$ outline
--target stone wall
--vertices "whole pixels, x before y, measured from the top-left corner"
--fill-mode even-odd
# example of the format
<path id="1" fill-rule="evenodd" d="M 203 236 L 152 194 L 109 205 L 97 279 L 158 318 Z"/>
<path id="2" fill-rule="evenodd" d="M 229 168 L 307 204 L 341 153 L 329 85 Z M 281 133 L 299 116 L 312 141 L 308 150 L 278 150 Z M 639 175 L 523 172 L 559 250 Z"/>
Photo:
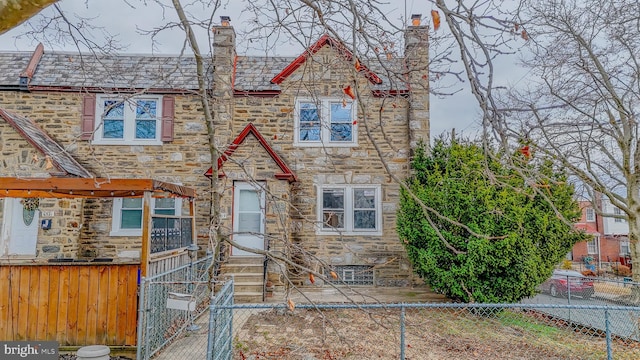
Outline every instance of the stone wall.
<path id="1" fill-rule="evenodd" d="M 229 72 L 222 72 L 214 79 L 212 104 L 219 136 L 216 143 L 223 148 L 252 122 L 272 148 L 298 176 L 297 184 L 277 179 L 273 175 L 280 171 L 263 147 L 250 135 L 223 166 L 225 175 L 219 185 L 222 190 L 223 233 L 230 235 L 232 230 L 233 182 L 251 179 L 263 182 L 267 191 L 266 234 L 271 250 L 281 253 L 305 266 L 321 271 L 320 262 L 336 265 L 368 265 L 374 268 L 376 285 L 410 285 L 411 269 L 395 229 L 396 209 L 399 198 L 399 181 L 409 174 L 410 147 L 421 139 L 428 139 L 428 86 L 424 85 L 426 70 L 423 66 L 410 78 L 422 82 L 421 90 L 410 96 L 373 96 L 371 83 L 343 56 L 327 46 L 319 51 L 281 84 L 281 94 L 273 97 L 233 96 Z M 0 92 L 0 104 L 5 109 L 33 119 L 54 139 L 67 149 L 82 165 L 99 177 L 126 178 L 152 178 L 196 188 L 197 194 L 197 232 L 202 246 L 207 246 L 210 205 L 210 180 L 203 175 L 211 165 L 207 131 L 201 101 L 195 96 L 175 95 L 174 140 L 159 146 L 136 146 L 92 145 L 90 141 L 80 141 L 82 94 L 67 92 L 7 92 Z M 71 200 L 51 200 L 56 217 L 49 234 L 39 233 L 38 247 L 42 255 L 67 257 L 80 256 L 110 257 L 130 256 L 141 248 L 140 237 L 110 237 L 112 203 L 110 199 Z M 350 100 L 342 89 L 351 86 L 357 96 L 357 147 L 303 147 L 294 145 L 294 107 L 297 98 L 327 97 Z M 373 235 L 317 234 L 320 224 L 317 206 L 321 185 L 380 185 L 382 220 L 382 233 Z M 5 124 L 0 122 L 3 155 L 28 161 L 34 150 L 21 150 L 26 143 Z M 227 69 L 232 63 L 236 51 L 228 44 L 236 41 L 228 29 L 214 29 L 218 37 L 214 59 L 217 70 Z M 24 169 L 25 173 L 41 173 L 43 164 L 38 163 Z M 280 277 L 277 263 L 270 265 L 270 277 Z M 418 54 L 418 62 L 427 60 L 427 52 Z M 7 169 L 2 176 L 12 176 Z"/>
<path id="2" fill-rule="evenodd" d="M 41 199 L 39 203 L 39 219 L 52 219 L 52 228 L 48 230 L 38 229 L 38 241 L 36 245 L 36 256 L 42 258 L 75 257 L 78 249 L 78 242 L 81 225 L 79 218 L 81 207 L 80 200 L 52 199 Z M 0 121 L 0 176 L 7 177 L 29 178 L 34 177 L 41 178 L 50 176 L 45 156 L 34 148 L 12 127 L 4 121 Z M 4 199 L 0 203 L 0 235 L 4 217 Z M 31 108 L 26 105 L 21 105 L 20 108 Z M 28 101 L 18 101 L 23 104 Z M 3 249 L 0 254 L 4 253 Z"/>
<path id="3" fill-rule="evenodd" d="M 408 101 L 402 97 L 379 98 L 372 96 L 370 84 L 364 77 L 354 72 L 351 65 L 329 47 L 325 47 L 281 84 L 282 93 L 275 97 L 235 97 L 233 119 L 233 133 L 239 133 L 248 122 L 252 122 L 274 149 L 299 177 L 299 183 L 294 185 L 292 196 L 292 221 L 290 241 L 293 245 L 300 246 L 308 253 L 300 255 L 304 265 L 321 272 L 320 261 L 333 265 L 372 265 L 375 272 L 375 280 L 378 285 L 408 285 L 411 280 L 411 268 L 395 231 L 396 207 L 399 200 L 399 186 L 391 175 L 402 180 L 409 174 L 409 126 L 407 121 Z M 357 115 L 358 145 L 353 147 L 299 147 L 294 145 L 294 106 L 297 97 L 307 98 L 328 97 L 349 100 L 342 89 L 350 85 L 358 89 L 360 108 Z M 356 184 L 381 185 L 382 200 L 382 235 L 316 235 L 319 224 L 317 208 L 318 187 L 327 184 Z M 235 155 L 240 163 L 246 163 L 249 174 L 255 171 L 251 156 L 244 158 L 239 154 Z M 227 177 L 233 178 L 233 174 L 227 173 Z M 260 153 L 254 150 L 253 157 Z"/>
<path id="4" fill-rule="evenodd" d="M 90 141 L 79 141 L 81 118 L 82 94 L 67 92 L 39 92 L 35 93 L 2 91 L 0 95 L 0 103 L 4 109 L 32 119 L 86 168 L 98 177 L 123 178 L 148 178 L 182 184 L 196 189 L 199 197 L 196 202 L 198 216 L 196 225 L 199 238 L 206 238 L 208 233 L 209 195 L 210 180 L 203 175 L 210 166 L 210 156 L 207 145 L 208 139 L 199 99 L 192 96 L 173 95 L 176 99 L 174 129 L 174 141 L 165 143 L 161 146 L 138 146 L 92 145 Z M 51 230 L 40 230 L 37 246 L 42 257 L 118 257 L 124 254 L 126 258 L 139 251 L 141 246 L 140 237 L 110 237 L 112 204 L 112 199 L 73 200 L 47 200 L 42 202 L 43 208 L 53 201 L 50 209 L 54 214 Z M 0 166 L 1 176 L 49 176 L 44 158 L 9 125 L 1 120 L 0 125 L 0 151 L 3 155 Z M 34 155 L 38 155 L 38 161 L 34 161 Z"/>

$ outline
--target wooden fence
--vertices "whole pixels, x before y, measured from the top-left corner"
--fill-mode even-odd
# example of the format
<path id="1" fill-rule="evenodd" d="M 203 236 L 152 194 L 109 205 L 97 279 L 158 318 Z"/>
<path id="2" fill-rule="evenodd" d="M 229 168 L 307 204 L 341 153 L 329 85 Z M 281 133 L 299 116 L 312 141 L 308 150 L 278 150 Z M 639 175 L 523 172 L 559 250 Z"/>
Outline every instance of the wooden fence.
<path id="1" fill-rule="evenodd" d="M 117 346 L 136 344 L 138 266 L 137 264 L 79 264 L 68 265 L 49 264 L 39 265 L 22 265 L 0 266 L 0 340 L 40 340 L 58 341 L 61 346 L 80 346 L 98 344 Z"/>

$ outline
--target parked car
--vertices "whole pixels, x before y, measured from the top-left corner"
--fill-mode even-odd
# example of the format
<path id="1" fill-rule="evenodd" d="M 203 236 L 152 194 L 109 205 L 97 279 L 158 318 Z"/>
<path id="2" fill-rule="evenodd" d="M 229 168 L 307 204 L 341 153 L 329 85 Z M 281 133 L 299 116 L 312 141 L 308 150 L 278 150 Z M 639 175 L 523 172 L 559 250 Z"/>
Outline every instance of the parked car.
<path id="1" fill-rule="evenodd" d="M 593 280 L 576 271 L 570 270 L 554 270 L 553 275 L 540 286 L 541 291 L 549 294 L 554 297 L 566 297 L 570 294 L 572 296 L 579 296 L 585 299 L 589 299 L 594 293 Z"/>

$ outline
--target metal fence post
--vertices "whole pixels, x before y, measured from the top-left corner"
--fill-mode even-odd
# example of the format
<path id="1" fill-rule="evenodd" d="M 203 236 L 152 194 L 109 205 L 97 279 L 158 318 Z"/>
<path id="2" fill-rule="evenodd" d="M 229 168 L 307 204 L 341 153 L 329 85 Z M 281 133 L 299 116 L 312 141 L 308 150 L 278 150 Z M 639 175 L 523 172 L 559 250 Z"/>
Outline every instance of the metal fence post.
<path id="1" fill-rule="evenodd" d="M 229 317 L 230 315 L 229 324 L 229 332 L 228 337 L 229 341 L 228 344 L 229 358 L 227 359 L 231 360 L 233 355 L 233 324 L 234 310 L 236 309 L 231 308 L 227 311 L 229 311 Z M 234 303 L 233 295 L 235 291 L 235 283 L 233 278 L 229 281 L 231 281 L 230 292 L 229 291 L 230 301 L 227 302 L 227 305 L 233 305 Z"/>
<path id="2" fill-rule="evenodd" d="M 404 304 L 401 305 L 400 320 L 400 358 L 401 360 L 405 360 L 405 308 Z"/>
<path id="3" fill-rule="evenodd" d="M 611 341 L 612 343 L 610 327 L 609 311 L 605 308 L 605 324 L 606 338 L 607 358 L 608 360 L 612 360 L 613 359 L 612 354 Z"/>
<path id="4" fill-rule="evenodd" d="M 571 305 L 571 290 L 570 277 L 571 276 L 567 275 L 567 297 L 568 305 Z M 568 311 L 568 320 L 570 324 L 571 322 L 571 308 L 569 308 Z"/>
<path id="5" fill-rule="evenodd" d="M 207 349 L 207 353 L 206 360 L 213 360 L 213 347 L 215 339 L 215 310 L 216 308 L 214 300 L 215 298 L 212 291 L 211 300 L 211 304 L 209 307 L 210 314 L 209 319 L 208 338 Z"/>
<path id="6" fill-rule="evenodd" d="M 144 341 L 143 334 L 144 323 L 146 323 L 145 308 L 145 286 L 146 278 L 141 276 L 140 285 L 140 292 L 139 296 L 138 311 L 139 312 L 137 328 L 137 342 L 136 359 L 143 360 L 142 355 L 142 350 Z"/>

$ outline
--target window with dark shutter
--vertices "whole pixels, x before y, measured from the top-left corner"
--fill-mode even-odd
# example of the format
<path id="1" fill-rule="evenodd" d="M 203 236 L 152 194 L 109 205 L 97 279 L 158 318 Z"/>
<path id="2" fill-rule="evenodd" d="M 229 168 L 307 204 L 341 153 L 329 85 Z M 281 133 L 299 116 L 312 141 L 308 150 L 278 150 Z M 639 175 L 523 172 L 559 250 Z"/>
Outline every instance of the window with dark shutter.
<path id="1" fill-rule="evenodd" d="M 81 122 L 81 133 L 80 140 L 91 140 L 93 136 L 94 128 L 95 123 L 96 99 L 95 95 L 88 94 L 83 97 L 82 117 Z"/>
<path id="2" fill-rule="evenodd" d="M 162 100 L 162 123 L 161 132 L 162 130 L 161 139 L 163 141 L 173 141 L 173 128 L 175 108 L 175 98 L 173 97 L 164 96 Z"/>

